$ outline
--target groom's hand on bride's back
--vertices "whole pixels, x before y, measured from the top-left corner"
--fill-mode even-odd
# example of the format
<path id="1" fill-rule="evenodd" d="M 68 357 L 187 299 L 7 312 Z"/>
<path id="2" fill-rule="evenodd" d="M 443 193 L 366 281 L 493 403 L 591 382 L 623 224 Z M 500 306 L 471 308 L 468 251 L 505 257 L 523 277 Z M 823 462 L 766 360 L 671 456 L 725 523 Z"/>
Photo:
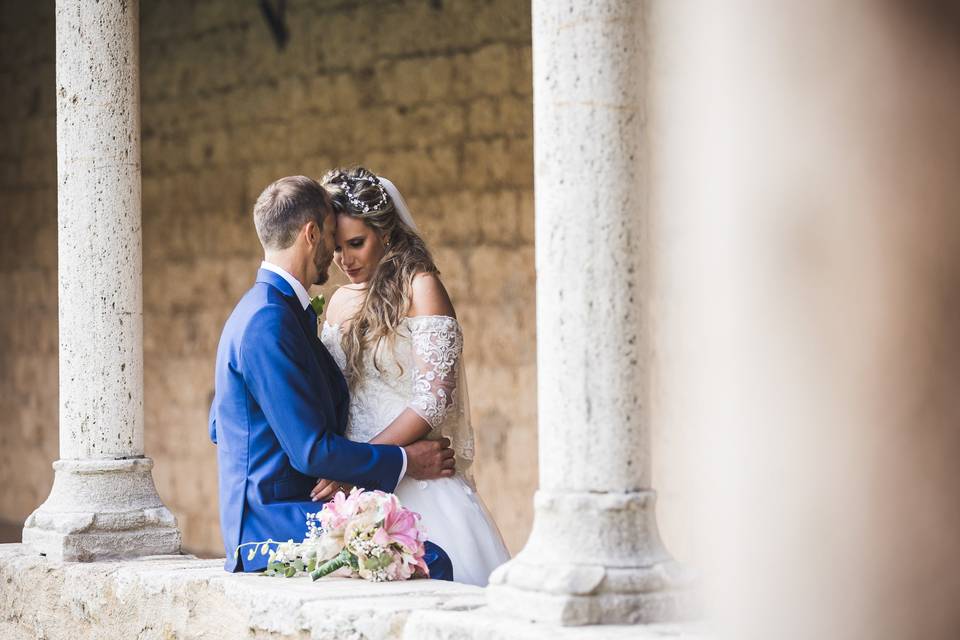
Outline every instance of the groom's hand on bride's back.
<path id="1" fill-rule="evenodd" d="M 453 476 L 455 464 L 454 453 L 450 447 L 451 441 L 445 437 L 438 440 L 420 440 L 404 447 L 407 455 L 407 464 L 406 475 L 418 480 L 427 480 Z"/>

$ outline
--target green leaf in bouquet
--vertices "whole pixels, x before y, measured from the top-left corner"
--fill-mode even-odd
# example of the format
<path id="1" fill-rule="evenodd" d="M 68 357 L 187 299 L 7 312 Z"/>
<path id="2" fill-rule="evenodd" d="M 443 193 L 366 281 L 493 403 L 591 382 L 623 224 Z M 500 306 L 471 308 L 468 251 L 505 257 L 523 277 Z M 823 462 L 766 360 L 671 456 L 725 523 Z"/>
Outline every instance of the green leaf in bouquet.
<path id="1" fill-rule="evenodd" d="M 313 557 L 309 562 L 306 568 L 306 572 L 311 573 L 315 570 L 317 563 L 316 557 Z"/>
<path id="2" fill-rule="evenodd" d="M 321 294 L 311 299 L 310 303 L 317 315 L 320 316 L 322 315 L 325 304 L 325 298 L 323 294 Z"/>
<path id="3" fill-rule="evenodd" d="M 292 565 L 296 572 L 300 572 L 304 571 L 304 565 L 301 559 L 299 558 L 294 561 Z"/>
<path id="4" fill-rule="evenodd" d="M 289 578 L 294 576 L 295 574 L 296 576 L 296 569 L 292 566 L 287 566 L 284 573 L 285 577 Z"/>

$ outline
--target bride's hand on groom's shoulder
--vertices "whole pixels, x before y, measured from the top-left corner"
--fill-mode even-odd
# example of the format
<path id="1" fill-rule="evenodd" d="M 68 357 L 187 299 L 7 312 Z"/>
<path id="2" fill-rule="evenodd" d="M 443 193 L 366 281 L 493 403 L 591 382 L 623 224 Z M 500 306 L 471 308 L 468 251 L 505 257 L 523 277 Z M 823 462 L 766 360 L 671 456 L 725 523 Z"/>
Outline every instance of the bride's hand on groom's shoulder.
<path id="1" fill-rule="evenodd" d="M 420 440 L 404 447 L 407 455 L 407 466 L 406 475 L 418 480 L 427 480 L 453 476 L 455 463 L 454 452 L 450 447 L 451 441 L 447 438 L 442 438 L 438 440 Z"/>
<path id="2" fill-rule="evenodd" d="M 326 500 L 335 495 L 338 491 L 342 491 L 346 494 L 349 494 L 353 486 L 346 483 L 342 483 L 337 481 L 320 478 L 312 490 L 310 495 L 312 501 L 317 501 Z"/>

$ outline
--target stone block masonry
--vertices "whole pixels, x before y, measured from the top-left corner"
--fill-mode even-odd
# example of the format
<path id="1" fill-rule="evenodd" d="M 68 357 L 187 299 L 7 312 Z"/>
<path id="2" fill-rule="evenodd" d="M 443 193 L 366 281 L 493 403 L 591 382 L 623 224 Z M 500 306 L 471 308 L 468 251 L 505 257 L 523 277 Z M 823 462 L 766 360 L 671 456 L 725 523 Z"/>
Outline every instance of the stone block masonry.
<path id="1" fill-rule="evenodd" d="M 1 3 L 0 19 L 0 214 L 0 295 L 4 301 L 0 318 L 0 487 L 0 518 L 22 525 L 24 519 L 48 496 L 53 477 L 52 462 L 58 458 L 58 352 L 56 144 L 55 131 L 55 60 L 53 3 Z"/>

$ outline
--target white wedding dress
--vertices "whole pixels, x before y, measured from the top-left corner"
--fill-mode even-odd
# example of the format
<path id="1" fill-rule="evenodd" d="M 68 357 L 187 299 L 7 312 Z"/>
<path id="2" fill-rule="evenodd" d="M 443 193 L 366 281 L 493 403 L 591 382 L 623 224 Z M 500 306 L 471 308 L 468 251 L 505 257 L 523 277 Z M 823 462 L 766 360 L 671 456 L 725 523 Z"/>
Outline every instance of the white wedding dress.
<path id="1" fill-rule="evenodd" d="M 346 435 L 350 440 L 367 442 L 376 436 L 407 408 L 414 410 L 432 426 L 426 438 L 435 439 L 445 436 L 452 440 L 457 459 L 456 474 L 451 478 L 423 481 L 405 477 L 394 490 L 404 506 L 419 513 L 430 540 L 444 549 L 452 561 L 454 581 L 486 587 L 491 571 L 510 558 L 497 527 L 476 491 L 469 469 L 473 459 L 473 443 L 467 396 L 461 362 L 463 339 L 458 320 L 447 316 L 418 316 L 404 319 L 392 344 L 384 339 L 376 350 L 377 367 L 370 352 L 366 353 L 362 378 L 353 386 Z M 324 322 L 320 338 L 343 371 L 346 359 L 341 343 L 340 326 Z"/>

